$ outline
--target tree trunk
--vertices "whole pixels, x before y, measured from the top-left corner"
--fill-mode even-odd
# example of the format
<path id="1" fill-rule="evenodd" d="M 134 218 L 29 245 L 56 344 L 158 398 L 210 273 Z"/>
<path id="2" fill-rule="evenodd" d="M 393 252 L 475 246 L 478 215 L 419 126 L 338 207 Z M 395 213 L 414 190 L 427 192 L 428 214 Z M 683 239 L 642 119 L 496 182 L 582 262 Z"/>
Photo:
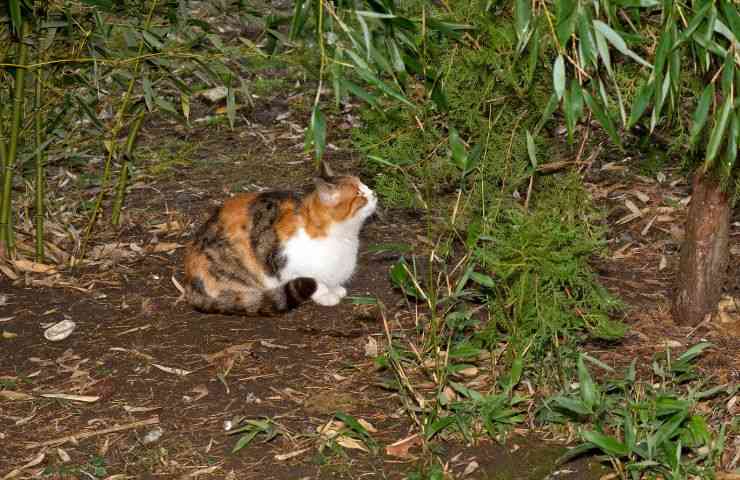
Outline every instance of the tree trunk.
<path id="1" fill-rule="evenodd" d="M 696 326 L 708 315 L 715 312 L 722 293 L 728 261 L 729 228 L 731 209 L 729 196 L 714 177 L 696 172 L 693 182 L 693 188 L 682 248 L 673 306 L 673 317 L 677 324 Z"/>

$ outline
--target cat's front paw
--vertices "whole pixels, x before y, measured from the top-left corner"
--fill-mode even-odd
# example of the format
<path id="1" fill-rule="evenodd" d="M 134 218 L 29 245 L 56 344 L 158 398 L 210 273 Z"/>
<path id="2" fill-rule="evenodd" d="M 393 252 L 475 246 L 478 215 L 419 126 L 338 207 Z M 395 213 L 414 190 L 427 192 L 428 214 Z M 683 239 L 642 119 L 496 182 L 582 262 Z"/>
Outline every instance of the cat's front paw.
<path id="1" fill-rule="evenodd" d="M 312 296 L 311 299 L 316 303 L 323 306 L 334 306 L 340 303 L 340 302 L 344 295 L 338 295 L 336 289 L 331 289 L 324 285 L 319 283 L 315 292 Z M 346 291 L 342 287 L 338 287 L 343 289 L 346 296 Z"/>

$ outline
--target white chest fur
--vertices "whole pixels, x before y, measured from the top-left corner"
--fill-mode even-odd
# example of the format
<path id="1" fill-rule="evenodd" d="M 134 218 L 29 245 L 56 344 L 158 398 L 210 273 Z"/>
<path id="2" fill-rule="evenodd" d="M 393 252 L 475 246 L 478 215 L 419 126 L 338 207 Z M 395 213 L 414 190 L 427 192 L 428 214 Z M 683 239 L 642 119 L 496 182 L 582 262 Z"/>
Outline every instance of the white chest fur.
<path id="1" fill-rule="evenodd" d="M 284 246 L 287 263 L 280 275 L 281 282 L 285 282 L 298 277 L 311 277 L 330 288 L 341 286 L 351 277 L 356 268 L 359 244 L 359 225 L 358 228 L 347 228 L 333 229 L 328 236 L 320 238 L 310 238 L 304 229 L 300 229 Z"/>

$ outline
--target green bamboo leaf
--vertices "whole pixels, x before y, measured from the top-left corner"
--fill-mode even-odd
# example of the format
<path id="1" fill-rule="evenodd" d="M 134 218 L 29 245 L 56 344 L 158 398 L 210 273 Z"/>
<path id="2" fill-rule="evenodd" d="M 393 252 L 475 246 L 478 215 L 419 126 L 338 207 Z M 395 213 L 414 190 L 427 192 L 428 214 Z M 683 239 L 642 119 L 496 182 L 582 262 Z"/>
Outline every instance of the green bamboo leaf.
<path id="1" fill-rule="evenodd" d="M 308 17 L 307 12 L 308 14 L 309 9 L 303 7 L 306 3 L 306 0 L 294 0 L 294 6 L 289 35 L 289 40 L 295 40 L 299 36 Z"/>
<path id="2" fill-rule="evenodd" d="M 687 40 L 692 37 L 697 28 L 699 27 L 709 11 L 713 6 L 713 2 L 706 2 L 695 14 L 689 22 L 686 28 L 682 32 L 675 43 L 671 47 L 676 50 L 679 47 Z"/>
<path id="3" fill-rule="evenodd" d="M 347 49 L 347 53 L 356 64 L 355 70 L 361 78 L 370 84 L 379 88 L 383 93 L 404 103 L 409 106 L 413 107 L 414 106 L 403 94 L 389 86 L 375 75 L 370 70 L 366 62 L 362 59 L 354 52 Z"/>
<path id="4" fill-rule="evenodd" d="M 233 89 L 230 84 L 227 88 L 227 93 L 226 112 L 230 127 L 233 129 L 236 121 L 236 108 L 235 93 Z"/>
<path id="5" fill-rule="evenodd" d="M 311 142 L 314 147 L 315 158 L 317 162 L 321 161 L 326 145 L 326 122 L 323 114 L 319 108 L 318 103 L 314 105 L 311 117 L 309 130 L 311 134 Z"/>
<path id="6" fill-rule="evenodd" d="M 534 40 L 530 42 L 526 79 L 526 88 L 531 90 L 539 61 L 540 42 L 541 44 L 540 35 L 540 30 L 535 23 L 535 27 L 532 31 L 531 38 Z M 526 44 L 521 47 L 520 53 Z"/>
<path id="7" fill-rule="evenodd" d="M 537 157 L 536 145 L 535 144 L 534 139 L 529 130 L 526 130 L 526 141 L 528 154 L 531 165 L 536 170 L 538 166 Z"/>
<path id="8" fill-rule="evenodd" d="M 561 396 L 557 396 L 552 399 L 560 408 L 565 410 L 576 414 L 580 416 L 587 416 L 592 414 L 593 410 L 586 405 L 580 400 L 576 400 L 566 397 Z"/>
<path id="9" fill-rule="evenodd" d="M 142 78 L 142 83 L 144 94 L 144 98 L 147 109 L 151 112 L 154 108 L 154 102 L 153 98 L 154 98 L 151 81 L 148 75 L 144 75 Z"/>
<path id="10" fill-rule="evenodd" d="M 590 374 L 583 360 L 583 355 L 579 355 L 577 362 L 577 370 L 579 381 L 581 398 L 584 404 L 591 410 L 599 403 L 599 391 Z"/>
<path id="11" fill-rule="evenodd" d="M 623 413 L 623 421 L 624 441 L 628 452 L 632 452 L 636 444 L 636 434 L 634 426 L 629 410 L 625 409 Z"/>
<path id="12" fill-rule="evenodd" d="M 474 30 L 474 26 L 469 24 L 465 24 L 442 21 L 440 21 L 434 18 L 428 18 L 427 25 L 430 30 L 439 31 L 449 35 L 455 35 L 462 31 L 470 30 Z"/>
<path id="13" fill-rule="evenodd" d="M 647 108 L 654 94 L 654 83 L 647 81 L 638 89 L 635 97 L 627 124 L 627 128 L 632 128 L 642 116 Z"/>
<path id="14" fill-rule="evenodd" d="M 564 47 L 570 38 L 574 31 L 579 11 L 577 0 L 561 0 L 555 3 L 556 7 L 556 34 L 561 47 Z"/>
<path id="15" fill-rule="evenodd" d="M 488 275 L 482 274 L 474 271 L 469 274 L 469 278 L 478 284 L 491 289 L 495 288 L 496 284 L 493 278 Z"/>
<path id="16" fill-rule="evenodd" d="M 106 11 L 112 12 L 115 11 L 115 5 L 112 0 L 81 0 L 82 3 L 95 7 L 100 8 Z"/>
<path id="17" fill-rule="evenodd" d="M 724 14 L 728 29 L 730 30 L 736 39 L 740 39 L 740 12 L 738 11 L 737 4 L 733 4 L 731 1 L 725 0 L 720 2 L 721 8 Z"/>
<path id="18" fill-rule="evenodd" d="M 363 17 L 357 12 L 357 18 L 359 23 L 362 31 L 365 47 L 366 57 L 369 62 L 372 49 L 372 42 L 369 29 L 367 23 Z"/>
<path id="19" fill-rule="evenodd" d="M 150 32 L 145 30 L 142 34 L 147 44 L 151 49 L 159 51 L 163 49 L 164 45 L 160 39 L 154 34 Z"/>
<path id="20" fill-rule="evenodd" d="M 565 90 L 566 82 L 564 59 L 562 55 L 558 55 L 554 63 L 553 70 L 553 82 L 554 88 L 559 100 L 562 99 Z"/>
<path id="21" fill-rule="evenodd" d="M 190 115 L 190 96 L 184 93 L 183 92 L 180 96 L 182 113 L 186 120 L 189 121 Z"/>
<path id="22" fill-rule="evenodd" d="M 648 440 L 649 443 L 656 447 L 667 441 L 671 440 L 677 433 L 682 424 L 687 418 L 687 412 L 679 412 L 672 416 L 669 420 L 662 424 L 659 428 Z"/>
<path id="23" fill-rule="evenodd" d="M 611 119 L 602 107 L 591 95 L 587 90 L 583 90 L 584 99 L 587 105 L 596 118 L 607 132 L 614 143 L 620 146 L 622 145 L 620 137 L 618 136 L 617 131 Z"/>
<path id="24" fill-rule="evenodd" d="M 660 2 L 657 0 L 617 0 L 617 5 L 627 8 L 634 7 L 647 8 L 651 8 L 660 5 Z"/>
<path id="25" fill-rule="evenodd" d="M 652 65 L 643 59 L 629 48 L 621 36 L 605 23 L 599 20 L 594 20 L 593 24 L 596 30 L 600 32 L 613 46 L 623 54 L 632 58 L 641 64 L 652 69 Z"/>
<path id="26" fill-rule="evenodd" d="M 725 99 L 725 100 L 717 118 L 716 122 L 711 134 L 707 148 L 706 155 L 703 168 L 704 172 L 708 171 L 713 165 L 728 126 L 728 122 L 734 100 L 731 96 Z"/>
<path id="27" fill-rule="evenodd" d="M 451 151 L 451 159 L 454 164 L 464 172 L 466 169 L 468 155 L 464 144 L 459 135 L 458 131 L 453 126 L 449 133 L 449 143 Z"/>
<path id="28" fill-rule="evenodd" d="M 585 61 L 586 65 L 596 66 L 597 64 L 598 53 L 594 38 L 587 15 L 584 14 L 579 16 L 578 25 L 579 45 L 579 49 L 581 56 Z"/>
<path id="29" fill-rule="evenodd" d="M 438 433 L 444 430 L 454 423 L 457 418 L 454 416 L 449 416 L 438 419 L 426 428 L 425 429 L 425 436 L 427 440 L 431 439 Z"/>
<path id="30" fill-rule="evenodd" d="M 520 42 L 526 37 L 529 30 L 532 16 L 531 9 L 531 2 L 528 0 L 516 0 L 514 4 L 514 9 L 515 31 Z"/>
<path id="31" fill-rule="evenodd" d="M 246 434 L 239 438 L 232 450 L 232 454 L 237 452 L 248 445 L 256 436 L 260 432 L 257 430 L 251 430 Z"/>
<path id="32" fill-rule="evenodd" d="M 155 101 L 156 105 L 164 111 L 171 114 L 179 119 L 181 118 L 179 113 L 176 107 L 169 101 L 161 97 L 155 97 Z"/>
<path id="33" fill-rule="evenodd" d="M 553 92 L 543 112 L 542 116 L 538 122 L 534 130 L 534 134 L 538 134 L 545 124 L 550 118 L 557 108 L 559 101 L 556 94 Z"/>
<path id="34" fill-rule="evenodd" d="M 397 43 L 393 38 L 389 38 L 387 41 L 391 56 L 393 68 L 396 72 L 406 72 L 406 66 Z"/>
<path id="35" fill-rule="evenodd" d="M 377 12 L 371 11 L 359 10 L 355 12 L 359 17 L 363 17 L 383 19 L 389 19 L 396 18 L 396 15 L 387 13 Z"/>
<path id="36" fill-rule="evenodd" d="M 700 355 L 708 348 L 715 346 L 710 342 L 701 342 L 694 345 L 688 349 L 675 360 L 677 362 L 689 362 L 691 361 Z"/>
<path id="37" fill-rule="evenodd" d="M 21 4 L 20 0 L 9 0 L 8 5 L 10 15 L 13 28 L 13 30 L 17 33 L 21 31 L 22 19 L 21 8 Z"/>
<path id="38" fill-rule="evenodd" d="M 608 46 L 605 38 L 603 34 L 596 29 L 594 32 L 596 43 L 597 50 L 606 68 L 609 75 L 613 77 L 613 72 L 612 68 L 610 55 Z"/>
<path id="39" fill-rule="evenodd" d="M 740 136 L 740 111 L 732 116 L 725 153 L 722 163 L 725 178 L 729 178 L 736 161 L 738 153 L 738 139 Z"/>
<path id="40" fill-rule="evenodd" d="M 372 93 L 367 91 L 358 85 L 351 81 L 341 77 L 340 82 L 341 87 L 376 108 L 378 108 L 378 97 Z"/>
<path id="41" fill-rule="evenodd" d="M 505 381 L 502 385 L 503 391 L 507 394 L 511 392 L 514 388 L 520 382 L 524 364 L 522 357 L 517 357 L 512 363 L 511 368 L 509 372 L 505 377 Z"/>
<path id="42" fill-rule="evenodd" d="M 101 131 L 105 130 L 105 128 L 98 118 L 97 114 L 95 112 L 87 103 L 84 99 L 77 97 L 76 99 L 78 104 L 80 108 L 81 113 L 86 117 L 94 124 L 97 129 Z"/>
<path id="43" fill-rule="evenodd" d="M 595 431 L 583 431 L 581 435 L 583 439 L 594 444 L 605 453 L 614 457 L 620 458 L 628 455 L 629 451 L 626 445 L 614 438 Z"/>
<path id="44" fill-rule="evenodd" d="M 566 90 L 563 105 L 568 133 L 568 141 L 572 144 L 574 136 L 576 123 L 582 117 L 584 102 L 582 89 L 577 80 L 575 78 L 571 80 L 570 88 Z"/>

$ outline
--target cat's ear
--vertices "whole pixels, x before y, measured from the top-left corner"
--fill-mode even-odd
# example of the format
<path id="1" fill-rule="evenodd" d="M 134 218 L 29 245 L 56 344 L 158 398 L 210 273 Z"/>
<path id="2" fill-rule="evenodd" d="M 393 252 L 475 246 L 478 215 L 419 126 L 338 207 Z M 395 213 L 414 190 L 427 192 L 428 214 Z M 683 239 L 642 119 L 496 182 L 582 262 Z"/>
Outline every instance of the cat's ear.
<path id="1" fill-rule="evenodd" d="M 326 160 L 322 159 L 321 163 L 320 164 L 320 177 L 327 180 L 334 176 L 334 173 Z"/>
<path id="2" fill-rule="evenodd" d="M 339 203 L 340 193 L 336 187 L 322 178 L 316 178 L 314 181 L 319 198 L 322 204 L 329 206 L 335 206 Z"/>

